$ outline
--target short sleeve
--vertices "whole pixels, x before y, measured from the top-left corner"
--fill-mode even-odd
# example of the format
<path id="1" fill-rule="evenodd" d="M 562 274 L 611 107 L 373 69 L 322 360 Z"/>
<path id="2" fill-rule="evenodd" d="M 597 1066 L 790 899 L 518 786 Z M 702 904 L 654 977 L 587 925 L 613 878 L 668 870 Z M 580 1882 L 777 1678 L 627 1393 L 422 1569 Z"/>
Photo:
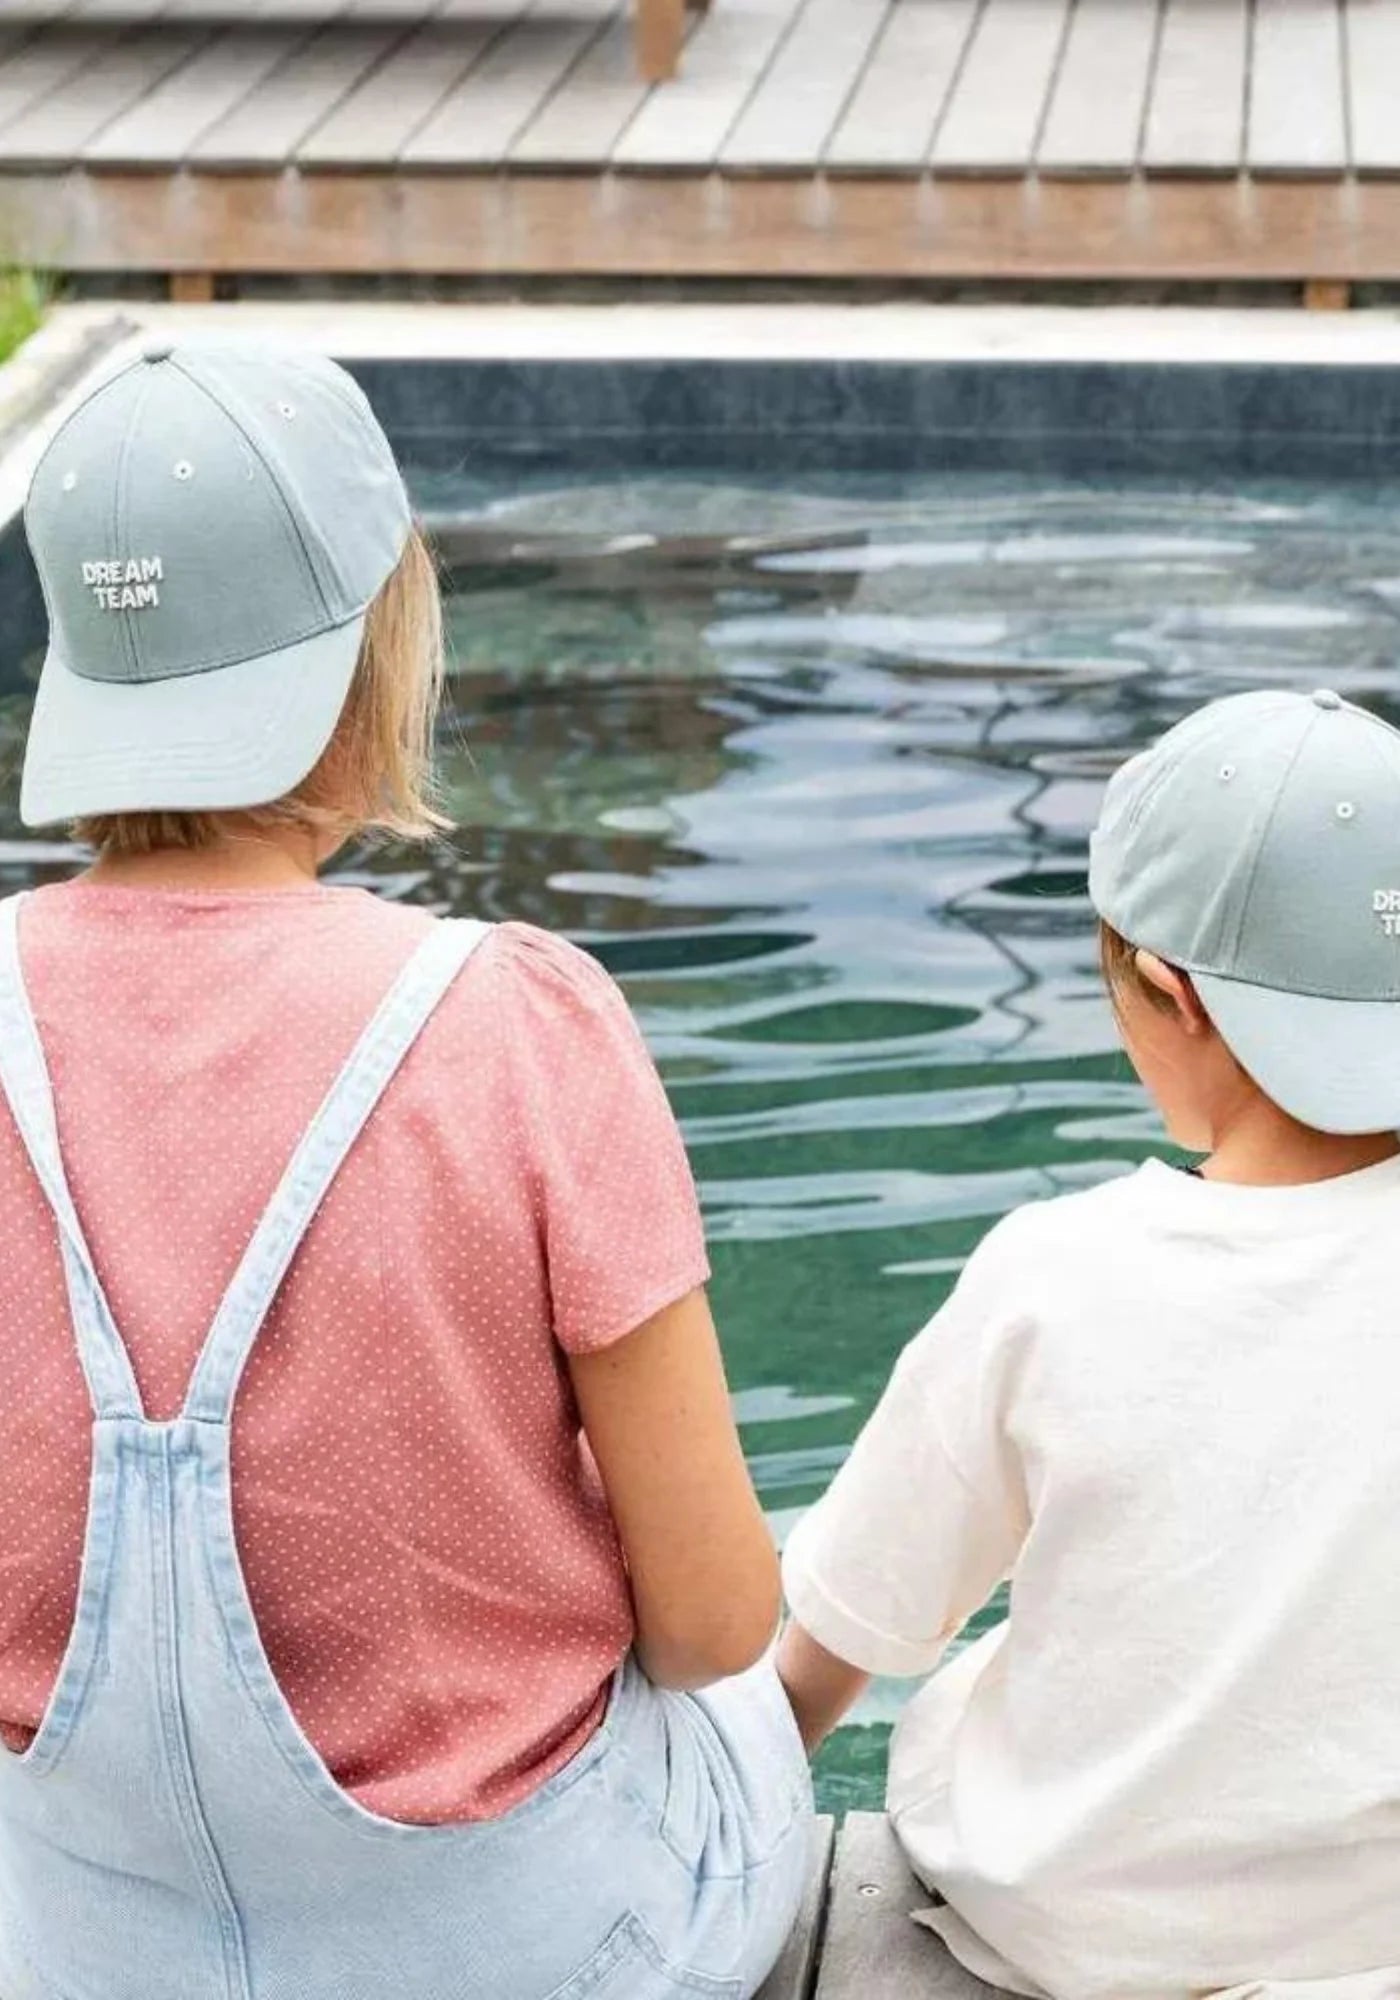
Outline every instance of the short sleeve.
<path id="1" fill-rule="evenodd" d="M 556 1338 L 571 1353 L 602 1349 L 708 1280 L 709 1272 L 698 1199 L 680 1133 L 643 1037 L 618 987 L 598 963 L 581 950 L 531 926 L 503 926 L 498 957 L 504 1027 L 519 1111 L 520 1134 L 544 1243 Z"/>
<path id="2" fill-rule="evenodd" d="M 784 1586 L 793 1616 L 829 1652 L 866 1672 L 899 1676 L 925 1675 L 936 1666 L 949 1641 L 1011 1570 L 1027 1530 L 1027 1507 L 1019 1457 L 1006 1425 L 1006 1409 L 1023 1328 L 1007 1301 L 1008 1226 L 1002 1223 L 982 1242 L 946 1305 L 902 1353 L 880 1402 L 824 1498 L 796 1525 L 784 1554 Z"/>

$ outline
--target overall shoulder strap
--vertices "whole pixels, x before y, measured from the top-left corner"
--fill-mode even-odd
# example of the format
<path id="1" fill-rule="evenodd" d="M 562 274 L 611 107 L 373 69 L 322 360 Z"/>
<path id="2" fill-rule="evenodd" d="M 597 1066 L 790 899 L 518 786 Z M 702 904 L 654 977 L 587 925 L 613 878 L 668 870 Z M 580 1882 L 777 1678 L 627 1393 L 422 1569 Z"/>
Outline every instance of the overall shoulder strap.
<path id="1" fill-rule="evenodd" d="M 297 1248 L 344 1159 L 409 1049 L 469 957 L 488 933 L 489 925 L 463 920 L 441 920 L 416 949 L 357 1042 L 300 1141 L 248 1245 L 219 1308 L 191 1378 L 183 1413 L 188 1419 L 227 1422 L 251 1348 Z"/>
<path id="2" fill-rule="evenodd" d="M 23 893 L 0 900 L 0 1084 L 21 1138 L 57 1224 L 75 1336 L 94 1411 L 97 1416 L 141 1416 L 142 1408 L 134 1373 L 104 1295 L 74 1205 L 61 1158 L 51 1082 L 20 966 L 18 925 Z"/>

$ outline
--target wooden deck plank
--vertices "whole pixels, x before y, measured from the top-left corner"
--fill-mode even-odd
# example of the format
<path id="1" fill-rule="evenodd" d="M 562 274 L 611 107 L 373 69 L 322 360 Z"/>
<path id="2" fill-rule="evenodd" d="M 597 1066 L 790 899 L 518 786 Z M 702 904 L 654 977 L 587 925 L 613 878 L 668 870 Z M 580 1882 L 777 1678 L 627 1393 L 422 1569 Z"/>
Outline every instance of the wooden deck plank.
<path id="1" fill-rule="evenodd" d="M 633 7 L 624 3 L 518 138 L 509 155 L 511 166 L 584 165 L 609 159 L 617 142 L 650 97 L 654 87 L 640 77 L 636 55 Z"/>
<path id="2" fill-rule="evenodd" d="M 1243 155 L 1248 35 L 1248 0 L 1167 0 L 1143 148 L 1143 165 L 1150 173 L 1233 174 L 1239 170 Z"/>
<path id="3" fill-rule="evenodd" d="M 808 0 L 720 150 L 720 165 L 731 171 L 780 171 L 795 167 L 813 170 L 818 165 L 894 0 Z"/>
<path id="4" fill-rule="evenodd" d="M 1344 97 L 1342 24 L 1339 0 L 1256 0 L 1245 152 L 1247 166 L 1255 173 L 1341 174 L 1347 167 L 1347 140 Z M 1392 94 L 1400 82 L 1392 71 Z"/>
<path id="5" fill-rule="evenodd" d="M 201 137 L 245 100 L 278 68 L 291 60 L 313 32 L 310 22 L 276 19 L 260 24 L 255 19 L 224 31 L 88 142 L 82 156 L 92 164 L 172 165 L 180 162 Z M 282 0 L 267 0 L 259 11 L 280 10 Z"/>
<path id="6" fill-rule="evenodd" d="M 1130 174 L 1138 159 L 1159 19 L 1158 0 L 1078 0 L 1036 157 L 1041 173 Z"/>
<path id="7" fill-rule="evenodd" d="M 1400 280 L 1400 178 L 1260 180 L 1247 191 L 1230 179 L 1043 179 L 1032 202 L 1018 180 L 955 176 L 934 185 L 905 177 L 830 176 L 815 202 L 811 176 L 614 175 L 357 172 L 274 178 L 260 169 L 166 175 L 118 170 L 64 174 L 0 170 L 0 206 L 7 255 L 54 270 L 605 275 L 633 277 L 996 278 L 1029 281 Z"/>
<path id="8" fill-rule="evenodd" d="M 101 23 L 112 28 L 124 29 L 170 11 L 172 0 L 80 0 L 69 16 L 75 26 Z"/>
<path id="9" fill-rule="evenodd" d="M 988 0 L 932 148 L 931 163 L 940 172 L 1008 174 L 1025 172 L 1031 165 L 1069 17 L 1069 0 Z"/>
<path id="10" fill-rule="evenodd" d="M 1005 2000 L 1001 1993 L 959 1966 L 937 1936 L 911 1920 L 911 1911 L 927 1908 L 933 1899 L 913 1876 L 884 1814 L 854 1813 L 847 1816 L 838 1841 L 825 1940 L 815 2000 L 905 2000 L 916 1994 L 928 2000 Z"/>
<path id="11" fill-rule="evenodd" d="M 255 93 L 206 130 L 189 151 L 189 160 L 202 166 L 223 168 L 274 167 L 287 163 L 312 131 L 386 54 L 406 30 L 395 21 L 329 21 L 298 49 L 295 57 L 270 74 Z"/>
<path id="12" fill-rule="evenodd" d="M 811 1827 L 808 1873 L 803 1899 L 796 1923 L 775 1966 L 756 1995 L 754 2000 L 811 2000 L 815 1982 L 818 1956 L 825 1927 L 828 1888 L 834 1851 L 835 1825 L 830 1817 L 819 1817 Z"/>
<path id="13" fill-rule="evenodd" d="M 749 97 L 764 74 L 803 0 L 716 0 L 692 34 L 678 78 L 651 97 L 613 147 L 612 164 L 617 168 L 662 170 L 703 169 L 713 164 Z"/>
<path id="14" fill-rule="evenodd" d="M 52 26 L 25 41 L 18 50 L 0 61 L 0 136 L 27 110 L 104 54 L 111 47 L 112 37 L 110 29 L 63 24 Z"/>
<path id="15" fill-rule="evenodd" d="M 498 38 L 401 150 L 402 162 L 416 166 L 500 166 L 513 145 L 605 25 L 614 0 L 572 0 L 570 5 L 535 6 Z"/>
<path id="16" fill-rule="evenodd" d="M 82 68 L 65 76 L 62 83 L 0 129 L 0 160 L 43 167 L 71 162 L 103 128 L 154 89 L 170 73 L 183 65 L 212 33 L 207 23 L 172 21 L 156 21 L 131 33 L 112 32 L 103 37 L 104 45 Z"/>
<path id="17" fill-rule="evenodd" d="M 418 25 L 387 59 L 369 72 L 310 134 L 297 150 L 297 159 L 303 166 L 364 165 L 391 163 L 452 90 L 471 71 L 522 8 L 503 4 L 503 0 L 462 0 Z"/>
<path id="18" fill-rule="evenodd" d="M 1346 13 L 1347 73 L 1351 137 L 1351 161 L 1357 173 L 1400 174 L 1400 118 L 1397 114 L 1397 81 L 1400 77 L 1400 0 L 1350 0 Z"/>
<path id="19" fill-rule="evenodd" d="M 977 15 L 978 0 L 902 0 L 889 17 L 869 63 L 826 150 L 826 165 L 833 171 L 885 171 L 923 166 Z"/>

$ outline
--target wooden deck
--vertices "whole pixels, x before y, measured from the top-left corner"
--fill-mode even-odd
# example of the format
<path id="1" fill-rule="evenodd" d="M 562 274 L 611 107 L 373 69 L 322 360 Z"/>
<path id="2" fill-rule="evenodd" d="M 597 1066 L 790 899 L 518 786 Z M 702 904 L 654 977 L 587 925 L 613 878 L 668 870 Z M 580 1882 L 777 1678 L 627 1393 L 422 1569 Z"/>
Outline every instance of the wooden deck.
<path id="1" fill-rule="evenodd" d="M 926 1908 L 932 1899 L 913 1878 L 883 1814 L 848 1815 L 837 1838 L 828 1819 L 814 1827 L 808 1893 L 801 1918 L 777 1967 L 756 2000 L 1012 2000 L 960 1967 L 938 1938 L 912 1920 L 912 1912 Z"/>
<path id="2" fill-rule="evenodd" d="M 1400 0 L 722 0 L 691 16 L 678 79 L 649 87 L 636 72 L 632 0 L 63 0 L 10 0 L 0 10 L 0 259 L 79 270 L 999 279 L 1400 280 Z"/>

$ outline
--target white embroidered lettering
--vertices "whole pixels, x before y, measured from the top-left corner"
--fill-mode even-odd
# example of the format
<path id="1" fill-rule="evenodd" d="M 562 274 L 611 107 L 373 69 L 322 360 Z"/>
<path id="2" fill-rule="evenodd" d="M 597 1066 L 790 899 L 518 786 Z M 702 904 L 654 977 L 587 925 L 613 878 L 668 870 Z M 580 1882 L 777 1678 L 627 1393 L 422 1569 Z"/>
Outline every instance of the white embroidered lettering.
<path id="1" fill-rule="evenodd" d="M 1372 892 L 1372 909 L 1386 937 L 1400 938 L 1400 889 L 1377 888 Z"/>
<path id="2" fill-rule="evenodd" d="M 159 606 L 160 601 L 159 584 L 164 581 L 163 559 L 159 556 L 83 560 L 81 566 L 82 577 L 99 609 L 109 611 L 142 610 Z"/>

